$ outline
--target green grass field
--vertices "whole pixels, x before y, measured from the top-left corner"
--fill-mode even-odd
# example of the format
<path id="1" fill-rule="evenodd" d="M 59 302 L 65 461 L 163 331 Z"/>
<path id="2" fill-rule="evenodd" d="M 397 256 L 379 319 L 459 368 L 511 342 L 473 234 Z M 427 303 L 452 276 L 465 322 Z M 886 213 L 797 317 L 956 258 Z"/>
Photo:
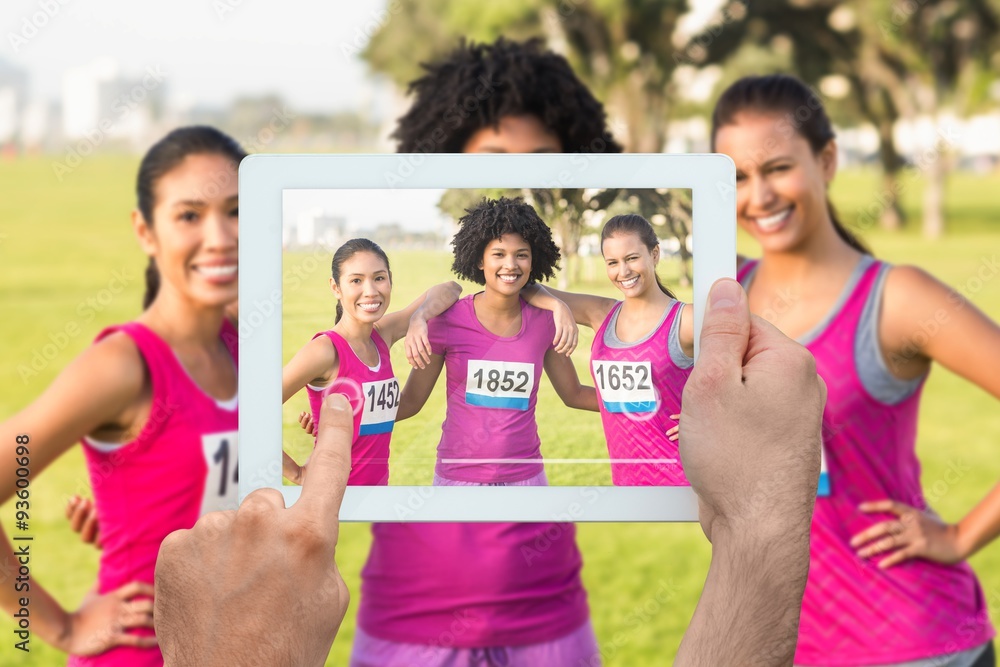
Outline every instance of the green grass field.
<path id="1" fill-rule="evenodd" d="M 58 183 L 47 158 L 0 163 L 4 195 L 0 200 L 0 311 L 3 315 L 0 362 L 0 419 L 6 418 L 40 395 L 57 373 L 77 355 L 103 326 L 131 319 L 139 312 L 145 261 L 130 231 L 136 158 L 91 158 Z M 608 665 L 638 667 L 671 661 L 698 598 L 711 552 L 697 525 L 581 524 L 578 532 L 593 619 Z M 957 519 L 996 483 L 1000 411 L 994 398 L 938 367 L 931 375 L 921 415 L 919 445 L 925 488 L 940 488 L 946 469 L 955 462 L 969 468 L 960 483 L 935 494 L 937 509 L 949 520 Z M 871 231 L 865 235 L 881 258 L 920 265 L 964 292 L 994 319 L 1000 319 L 1000 279 L 979 279 L 976 272 L 1000 249 L 999 175 L 975 177 L 965 175 L 950 182 L 949 236 L 931 245 L 912 231 L 892 235 Z M 81 449 L 75 448 L 32 480 L 32 577 L 46 586 L 65 607 L 75 608 L 95 579 L 98 552 L 75 539 L 62 515 L 66 497 L 88 489 Z M 537 415 L 545 454 L 562 457 L 561 449 L 600 451 L 598 416 L 567 412 L 544 384 Z M 338 555 L 342 570 L 355 599 L 327 664 L 345 665 L 353 633 L 360 572 L 370 541 L 367 525 L 344 525 Z M 395 304 L 401 306 L 430 284 L 449 278 L 445 255 L 394 252 Z M 332 303 L 325 300 L 325 267 L 315 270 L 299 293 L 289 294 L 288 322 L 307 337 L 332 323 Z M 423 414 L 398 426 L 393 441 L 394 455 L 435 443 L 443 414 L 443 397 L 438 390 Z M 875 200 L 875 174 L 851 171 L 838 177 L 832 197 L 849 224 Z M 12 622 L 0 621 L 0 665 L 56 665 L 65 663 L 65 656 L 33 639 L 29 662 L 13 647 Z M 986 593 L 993 619 L 1000 619 L 1000 547 L 992 545 L 972 559 Z M 574 289 L 612 294 L 600 268 L 591 267 L 592 278 Z M 910 214 L 918 213 L 920 183 L 908 183 L 903 198 Z M 13 528 L 13 504 L 0 505 L 0 524 L 9 535 Z M 298 396 L 285 414 L 289 429 L 305 398 Z M 582 372 L 590 340 L 585 334 L 575 359 Z M 0 564 L 0 585 L 12 586 L 10 564 Z M 549 470 L 558 483 L 574 483 L 573 472 Z M 402 376 L 407 368 L 401 348 L 394 350 L 394 364 Z M 284 342 L 287 360 L 303 339 Z M 116 294 L 115 272 L 127 285 Z"/>

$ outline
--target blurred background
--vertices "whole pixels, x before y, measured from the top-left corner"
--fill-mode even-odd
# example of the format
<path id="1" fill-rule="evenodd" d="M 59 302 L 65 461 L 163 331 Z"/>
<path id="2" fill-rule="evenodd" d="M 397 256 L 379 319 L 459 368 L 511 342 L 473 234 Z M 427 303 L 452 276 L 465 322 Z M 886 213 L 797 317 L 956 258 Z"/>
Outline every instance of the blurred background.
<path id="1" fill-rule="evenodd" d="M 781 71 L 799 75 L 817 91 L 837 125 L 841 166 L 831 194 L 842 220 L 861 233 L 880 258 L 923 267 L 964 294 L 995 320 L 1000 319 L 1000 223 L 1000 0 L 817 1 L 519 0 L 491 3 L 468 0 L 355 0 L 349 3 L 252 0 L 176 0 L 170 3 L 132 3 L 121 0 L 5 0 L 0 15 L 0 417 L 4 420 L 34 399 L 104 326 L 134 318 L 140 312 L 144 259 L 128 226 L 138 159 L 155 140 L 179 124 L 210 123 L 231 134 L 251 152 L 390 152 L 393 121 L 407 109 L 406 83 L 420 74 L 419 63 L 446 53 L 463 37 L 477 41 L 538 36 L 567 59 L 609 110 L 613 132 L 629 151 L 707 151 L 711 105 L 724 87 L 742 75 Z M 671 660 L 701 590 L 710 550 L 696 525 L 584 525 L 578 530 L 592 612 L 606 665 L 655 665 Z M 918 445 L 929 502 L 948 520 L 957 520 L 996 483 L 1000 413 L 994 399 L 938 368 L 926 388 Z M 33 480 L 35 547 L 31 571 L 67 608 L 75 608 L 94 581 L 98 552 L 72 535 L 61 513 L 70 494 L 90 494 L 82 456 L 77 447 Z M 417 278 L 394 298 L 405 304 L 410 290 L 449 278 L 444 252 L 418 248 L 404 218 L 382 236 L 393 260 Z M 338 556 L 353 594 L 370 540 L 366 526 L 346 526 Z M 982 580 L 993 620 L 1000 618 L 1000 549 L 993 544 L 971 560 Z M 600 269 L 563 278 L 571 289 L 611 294 Z M 351 611 L 328 664 L 345 664 L 355 623 Z M 28 664 L 63 664 L 64 656 L 34 640 Z M 0 665 L 25 665 L 23 654 L 0 642 Z M 560 437 L 558 416 L 540 425 L 544 439 Z M 14 506 L 0 506 L 0 521 L 10 532 Z M 0 585 L 11 585 L 12 564 L 0 562 Z M 441 415 L 427 415 L 427 428 L 438 428 Z M 741 250 L 754 256 L 756 248 L 741 237 Z"/>

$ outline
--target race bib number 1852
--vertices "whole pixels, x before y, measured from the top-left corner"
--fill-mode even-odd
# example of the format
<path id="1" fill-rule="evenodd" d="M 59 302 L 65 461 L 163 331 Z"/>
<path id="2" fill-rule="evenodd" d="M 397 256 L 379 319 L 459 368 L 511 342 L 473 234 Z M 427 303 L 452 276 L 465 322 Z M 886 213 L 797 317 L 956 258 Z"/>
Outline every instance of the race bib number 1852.
<path id="1" fill-rule="evenodd" d="M 534 384 L 534 364 L 529 363 L 476 360 L 469 360 L 467 369 L 466 404 L 482 407 L 514 409 L 523 411 L 528 409 L 529 401 Z"/>

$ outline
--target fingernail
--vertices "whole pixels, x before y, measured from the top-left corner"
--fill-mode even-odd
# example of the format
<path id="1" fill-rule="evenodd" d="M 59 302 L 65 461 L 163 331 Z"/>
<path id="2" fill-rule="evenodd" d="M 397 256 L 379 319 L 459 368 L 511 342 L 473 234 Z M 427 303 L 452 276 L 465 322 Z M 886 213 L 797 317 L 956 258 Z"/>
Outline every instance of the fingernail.
<path id="1" fill-rule="evenodd" d="M 710 306 L 712 310 L 730 309 L 738 305 L 742 296 L 742 287 L 736 282 L 730 279 L 722 279 L 715 283 L 710 292 Z"/>
<path id="2" fill-rule="evenodd" d="M 326 398 L 324 402 L 328 408 L 332 409 L 336 411 L 345 411 L 345 406 L 346 400 L 342 398 L 338 398 L 339 395 L 331 395 Z"/>

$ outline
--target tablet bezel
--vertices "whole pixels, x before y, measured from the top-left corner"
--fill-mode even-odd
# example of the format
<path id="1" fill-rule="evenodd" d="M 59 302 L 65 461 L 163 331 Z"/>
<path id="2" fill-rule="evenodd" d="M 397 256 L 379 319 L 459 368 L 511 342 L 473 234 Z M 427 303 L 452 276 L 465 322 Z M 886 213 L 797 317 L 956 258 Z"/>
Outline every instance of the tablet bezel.
<path id="1" fill-rule="evenodd" d="M 719 278 L 736 276 L 735 165 L 729 157 L 717 154 L 556 154 L 504 155 L 488 154 L 284 155 L 257 154 L 245 158 L 239 168 L 240 229 L 240 348 L 239 499 L 257 488 L 279 488 L 288 506 L 299 498 L 301 487 L 283 485 L 281 473 L 282 429 L 281 377 L 282 363 L 282 195 L 287 189 L 508 188 L 687 188 L 693 192 L 693 303 L 705 305 L 710 285 Z M 697 499 L 689 487 L 636 487 L 590 486 L 510 487 L 348 486 L 341 511 L 342 521 L 697 521 Z M 694 319 L 696 359 L 703 310 L 696 307 Z"/>

